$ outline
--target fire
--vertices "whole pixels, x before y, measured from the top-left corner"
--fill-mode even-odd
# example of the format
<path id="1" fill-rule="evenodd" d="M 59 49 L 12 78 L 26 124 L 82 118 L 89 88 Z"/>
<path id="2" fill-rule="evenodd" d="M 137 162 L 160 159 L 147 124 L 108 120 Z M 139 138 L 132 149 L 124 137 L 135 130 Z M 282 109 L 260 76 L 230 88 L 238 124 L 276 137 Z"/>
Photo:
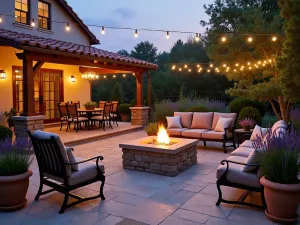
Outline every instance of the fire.
<path id="1" fill-rule="evenodd" d="M 157 135 L 157 142 L 161 144 L 170 144 L 170 139 L 166 129 L 165 128 L 162 124 L 159 127 Z"/>

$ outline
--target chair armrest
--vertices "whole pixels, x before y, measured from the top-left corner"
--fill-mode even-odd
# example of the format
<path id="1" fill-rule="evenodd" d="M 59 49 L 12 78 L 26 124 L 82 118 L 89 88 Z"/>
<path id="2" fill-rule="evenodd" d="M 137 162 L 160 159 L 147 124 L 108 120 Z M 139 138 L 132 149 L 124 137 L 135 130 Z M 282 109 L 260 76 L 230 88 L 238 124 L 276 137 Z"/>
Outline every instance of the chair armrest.
<path id="1" fill-rule="evenodd" d="M 229 160 L 222 160 L 221 163 L 223 166 L 226 162 L 227 165 L 230 163 L 242 165 L 253 166 L 260 166 L 260 164 L 249 164 L 235 161 Z"/>
<path id="2" fill-rule="evenodd" d="M 99 160 L 103 160 L 104 159 L 103 156 L 97 156 L 95 157 L 94 157 L 81 161 L 74 163 L 69 163 L 65 162 L 66 165 L 75 165 L 87 162 L 93 160 L 97 159 L 95 160 L 97 160 L 97 165 Z"/>

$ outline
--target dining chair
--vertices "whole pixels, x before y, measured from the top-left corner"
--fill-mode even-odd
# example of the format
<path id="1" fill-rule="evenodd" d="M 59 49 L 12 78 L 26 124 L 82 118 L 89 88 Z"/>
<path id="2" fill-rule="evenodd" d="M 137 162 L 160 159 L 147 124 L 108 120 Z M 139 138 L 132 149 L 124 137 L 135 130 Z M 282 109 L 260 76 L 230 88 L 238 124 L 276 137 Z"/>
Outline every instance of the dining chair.
<path id="1" fill-rule="evenodd" d="M 79 126 L 81 130 L 81 123 L 84 122 L 89 122 L 88 120 L 88 118 L 81 116 L 78 111 L 77 104 L 73 104 L 75 103 L 71 104 L 67 104 L 68 120 L 68 126 L 66 131 L 68 131 L 68 127 L 69 128 L 71 123 L 73 122 L 74 124 L 74 131 L 76 128 L 76 133 L 78 132 Z M 89 123 L 88 124 L 88 130 L 89 128 Z"/>
<path id="2" fill-rule="evenodd" d="M 66 122 L 67 126 L 67 130 L 68 128 L 68 116 L 67 107 L 67 103 L 57 103 L 59 111 L 60 117 L 60 124 L 61 122 L 60 131 L 62 130 L 63 123 Z"/>
<path id="3" fill-rule="evenodd" d="M 100 128 L 100 123 L 102 127 L 105 132 L 105 122 L 108 122 L 109 128 L 113 129 L 110 121 L 110 115 L 112 104 L 110 103 L 105 103 L 103 110 L 103 113 L 100 115 L 94 116 L 92 117 L 92 121 L 97 122 L 99 122 L 99 126 Z"/>
<path id="4" fill-rule="evenodd" d="M 32 142 L 39 170 L 40 184 L 35 200 L 37 202 L 40 196 L 56 191 L 61 193 L 65 196 L 61 207 L 59 211 L 61 215 L 65 210 L 78 204 L 86 201 L 98 198 L 105 200 L 103 192 L 105 181 L 105 166 L 100 164 L 100 160 L 104 160 L 102 156 L 96 156 L 89 159 L 83 159 L 75 158 L 72 152 L 74 149 L 69 147 L 65 147 L 59 136 L 56 134 L 38 130 L 31 133 L 31 131 L 27 131 L 29 137 Z M 83 197 L 70 192 L 88 185 L 100 181 L 101 183 L 98 195 L 87 197 Z M 68 204 L 69 196 L 77 200 Z M 52 189 L 50 189 L 43 191 L 43 186 L 46 185 Z"/>
<path id="5" fill-rule="evenodd" d="M 104 108 L 106 102 L 107 104 L 107 101 L 106 101 L 99 101 L 99 108 Z"/>
<path id="6" fill-rule="evenodd" d="M 110 116 L 114 124 L 115 123 L 116 123 L 118 127 L 118 121 L 117 123 L 118 119 L 118 103 L 120 102 L 116 101 L 112 101 L 112 106 Z"/>

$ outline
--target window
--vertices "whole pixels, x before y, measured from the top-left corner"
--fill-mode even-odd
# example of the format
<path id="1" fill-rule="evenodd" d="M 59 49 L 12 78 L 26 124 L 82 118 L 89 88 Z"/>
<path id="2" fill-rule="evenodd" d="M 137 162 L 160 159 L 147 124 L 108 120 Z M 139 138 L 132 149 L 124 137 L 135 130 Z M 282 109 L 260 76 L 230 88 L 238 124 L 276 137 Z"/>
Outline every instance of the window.
<path id="1" fill-rule="evenodd" d="M 42 1 L 38 1 L 38 27 L 42 29 L 51 30 L 50 13 L 50 4 Z"/>
<path id="2" fill-rule="evenodd" d="M 28 3 L 28 0 L 15 0 L 15 20 L 16 22 L 29 25 L 30 19 L 30 15 L 29 10 L 30 12 L 30 7 Z"/>

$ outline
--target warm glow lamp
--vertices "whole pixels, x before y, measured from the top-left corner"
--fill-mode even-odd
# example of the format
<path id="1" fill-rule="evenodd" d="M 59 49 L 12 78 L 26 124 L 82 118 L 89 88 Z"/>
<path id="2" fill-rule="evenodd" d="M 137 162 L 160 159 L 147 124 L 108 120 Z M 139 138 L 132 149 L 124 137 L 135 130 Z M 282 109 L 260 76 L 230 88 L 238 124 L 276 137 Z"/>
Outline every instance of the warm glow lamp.
<path id="1" fill-rule="evenodd" d="M 4 70 L 0 70 L 0 79 L 6 79 L 6 74 Z"/>

